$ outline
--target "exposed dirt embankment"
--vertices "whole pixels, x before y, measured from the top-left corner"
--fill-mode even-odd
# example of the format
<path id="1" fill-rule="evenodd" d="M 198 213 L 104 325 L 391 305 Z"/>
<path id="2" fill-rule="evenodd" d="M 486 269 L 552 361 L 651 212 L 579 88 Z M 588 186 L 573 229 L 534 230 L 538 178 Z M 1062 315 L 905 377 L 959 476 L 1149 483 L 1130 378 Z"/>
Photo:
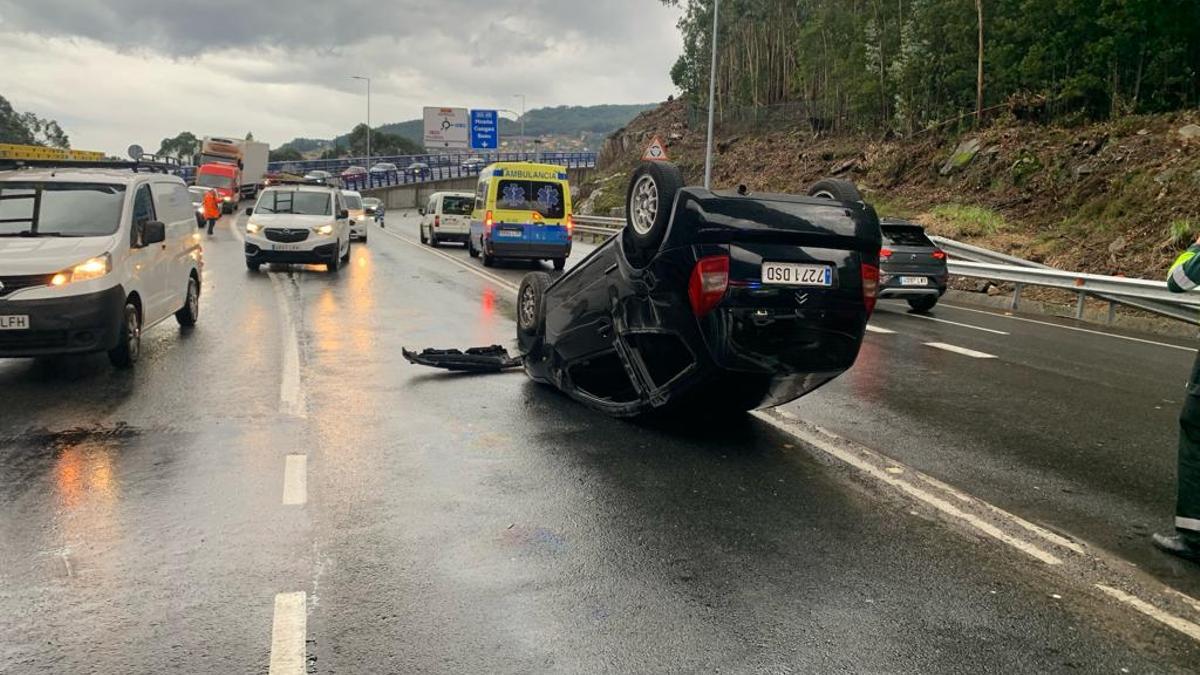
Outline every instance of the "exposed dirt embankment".
<path id="1" fill-rule="evenodd" d="M 1171 115 L 1126 117 L 1109 123 L 1067 128 L 1009 121 L 966 134 L 926 133 L 910 139 L 887 139 L 815 133 L 799 119 L 795 127 L 766 130 L 719 128 L 713 183 L 720 188 L 746 184 L 751 191 L 799 192 L 821 177 L 833 175 L 856 182 L 882 215 L 907 217 L 925 224 L 933 232 L 1071 270 L 1154 278 L 1162 275 L 1178 250 L 1200 235 L 1200 112 L 1192 111 Z M 625 178 L 654 135 L 667 141 L 671 159 L 680 165 L 690 183 L 699 183 L 703 173 L 704 126 L 689 126 L 685 106 L 677 100 L 646 112 L 606 140 L 596 181 L 582 190 L 585 197 L 600 191 L 589 203 L 593 213 L 605 215 L 623 203 Z"/>

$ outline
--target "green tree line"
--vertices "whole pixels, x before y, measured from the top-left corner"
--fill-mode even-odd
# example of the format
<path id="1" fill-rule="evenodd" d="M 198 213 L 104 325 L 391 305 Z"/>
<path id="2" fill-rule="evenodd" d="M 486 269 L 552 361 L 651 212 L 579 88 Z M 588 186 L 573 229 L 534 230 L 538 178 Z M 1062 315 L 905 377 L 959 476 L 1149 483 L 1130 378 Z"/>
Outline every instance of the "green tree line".
<path id="1" fill-rule="evenodd" d="M 0 143 L 27 145 L 37 145 L 65 149 L 70 149 L 69 138 L 56 121 L 42 118 L 31 112 L 22 113 L 15 110 L 5 97 L 0 96 Z"/>
<path id="2" fill-rule="evenodd" d="M 1200 105 L 1200 3 L 1196 0 L 722 0 L 719 15 L 717 101 L 722 110 L 792 103 L 809 104 L 814 116 L 858 127 L 888 127 L 909 132 L 985 108 L 1008 105 L 1019 113 L 1046 119 L 1099 119 L 1131 113 L 1167 111 Z M 707 99 L 710 62 L 713 0 L 661 0 L 685 9 L 679 24 L 685 48 L 671 72 L 674 83 L 696 104 Z"/>

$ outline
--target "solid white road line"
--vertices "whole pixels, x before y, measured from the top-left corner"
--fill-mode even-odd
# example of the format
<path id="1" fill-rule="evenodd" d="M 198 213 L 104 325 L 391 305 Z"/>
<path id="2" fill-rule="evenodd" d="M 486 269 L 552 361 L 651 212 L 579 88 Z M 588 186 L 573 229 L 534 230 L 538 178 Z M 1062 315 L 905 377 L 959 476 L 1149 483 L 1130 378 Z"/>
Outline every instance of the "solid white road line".
<path id="1" fill-rule="evenodd" d="M 1059 565 L 1063 561 L 1050 552 L 1031 543 L 1010 535 L 989 523 L 897 475 L 890 474 L 885 470 L 824 438 L 798 425 L 787 422 L 774 415 L 761 411 L 754 411 L 753 415 L 780 430 L 874 478 L 897 489 L 937 510 L 945 515 L 960 521 L 1001 542 L 1046 564 Z"/>
<path id="2" fill-rule="evenodd" d="M 386 229 L 382 229 L 381 231 L 403 242 L 449 261 L 458 266 L 515 294 L 519 290 L 518 286 L 499 276 L 478 269 L 473 265 L 467 263 L 458 258 L 420 243 L 409 238 Z"/>
<path id="3" fill-rule="evenodd" d="M 867 324 L 866 329 L 869 332 L 880 334 L 894 334 L 897 332 L 895 331 Z"/>
<path id="4" fill-rule="evenodd" d="M 284 480 L 282 505 L 302 505 L 306 503 L 307 497 L 306 487 L 307 469 L 307 456 L 300 454 L 286 455 L 285 461 Z"/>
<path id="5" fill-rule="evenodd" d="M 920 314 L 910 313 L 906 313 L 905 316 L 952 325 L 999 335 L 1010 335 L 1010 333 L 1004 331 L 958 322 Z"/>
<path id="6" fill-rule="evenodd" d="M 928 342 L 924 345 L 931 347 L 979 359 L 993 359 L 998 358 L 994 355 L 948 344 L 937 342 Z"/>
<path id="7" fill-rule="evenodd" d="M 303 675 L 306 670 L 306 622 L 307 612 L 305 591 L 276 594 L 275 596 L 269 671 L 269 675 Z"/>
<path id="8" fill-rule="evenodd" d="M 1200 625 L 1164 611 L 1139 598 L 1112 587 L 1101 584 L 1095 584 L 1096 588 L 1108 595 L 1130 606 L 1148 616 L 1190 637 L 1194 640 L 1200 641 Z"/>
<path id="9" fill-rule="evenodd" d="M 1190 352 L 1194 352 L 1195 348 L 1117 334 L 1065 325 L 1007 314 L 1002 314 L 951 304 L 944 305 L 954 309 L 1002 318 L 1078 332 L 1107 337 Z"/>
<path id="10" fill-rule="evenodd" d="M 268 274 L 274 288 L 282 314 L 283 322 L 281 329 L 282 351 L 282 367 L 279 396 L 281 413 L 300 418 L 307 418 L 307 413 L 300 372 L 300 351 L 296 324 L 293 318 L 290 305 L 279 273 L 272 272 Z"/>

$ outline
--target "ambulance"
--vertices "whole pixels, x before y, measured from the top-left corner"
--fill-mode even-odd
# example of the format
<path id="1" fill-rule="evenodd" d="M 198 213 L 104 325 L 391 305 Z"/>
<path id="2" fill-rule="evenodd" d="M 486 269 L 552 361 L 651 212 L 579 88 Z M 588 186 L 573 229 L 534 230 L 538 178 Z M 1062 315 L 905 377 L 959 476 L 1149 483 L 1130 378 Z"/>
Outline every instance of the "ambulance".
<path id="1" fill-rule="evenodd" d="M 484 265 L 490 267 L 499 259 L 548 260 L 556 270 L 562 270 L 571 251 L 573 223 L 567 169 L 563 166 L 523 162 L 498 162 L 481 170 L 477 186 L 468 239 L 468 252 L 473 257 L 481 257 Z"/>

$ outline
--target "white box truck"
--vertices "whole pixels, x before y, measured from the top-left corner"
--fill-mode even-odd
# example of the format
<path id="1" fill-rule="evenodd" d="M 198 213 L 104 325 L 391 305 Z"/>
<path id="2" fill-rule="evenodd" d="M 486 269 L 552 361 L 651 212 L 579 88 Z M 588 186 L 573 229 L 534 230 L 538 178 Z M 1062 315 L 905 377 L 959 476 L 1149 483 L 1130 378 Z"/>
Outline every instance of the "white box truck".
<path id="1" fill-rule="evenodd" d="M 253 198 L 263 184 L 269 157 L 269 147 L 266 143 L 221 137 L 206 137 L 202 141 L 201 155 L 196 175 L 196 184 L 217 189 L 226 205 L 226 212 L 232 212 L 239 198 Z"/>

